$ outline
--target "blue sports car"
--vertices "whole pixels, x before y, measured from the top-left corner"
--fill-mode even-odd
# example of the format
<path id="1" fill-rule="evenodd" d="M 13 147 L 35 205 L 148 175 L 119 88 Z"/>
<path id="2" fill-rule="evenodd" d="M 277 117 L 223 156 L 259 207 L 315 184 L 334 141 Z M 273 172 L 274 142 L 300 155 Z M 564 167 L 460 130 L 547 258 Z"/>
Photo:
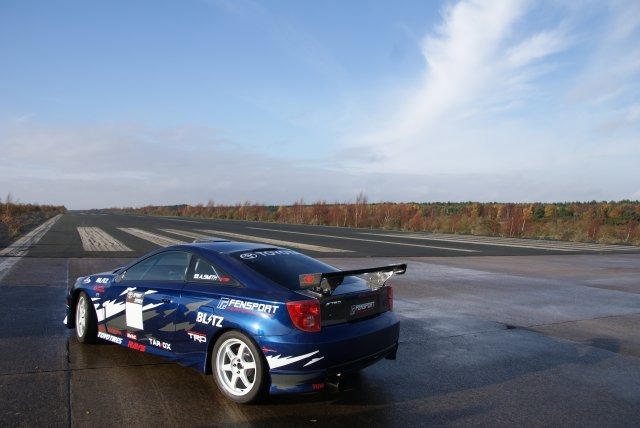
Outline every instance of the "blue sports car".
<path id="1" fill-rule="evenodd" d="M 268 392 L 274 394 L 318 391 L 329 385 L 335 385 L 343 375 L 359 370 L 383 358 L 395 359 L 399 335 L 399 320 L 393 312 L 393 288 L 384 284 L 393 274 L 404 274 L 406 264 L 356 270 L 342 271 L 293 250 L 250 243 L 212 240 L 162 248 L 113 271 L 78 278 L 67 294 L 67 328 L 75 328 L 78 341 L 88 343 L 101 339 L 140 351 L 168 358 L 213 376 L 221 392 L 234 402 L 245 403 L 256 401 Z"/>

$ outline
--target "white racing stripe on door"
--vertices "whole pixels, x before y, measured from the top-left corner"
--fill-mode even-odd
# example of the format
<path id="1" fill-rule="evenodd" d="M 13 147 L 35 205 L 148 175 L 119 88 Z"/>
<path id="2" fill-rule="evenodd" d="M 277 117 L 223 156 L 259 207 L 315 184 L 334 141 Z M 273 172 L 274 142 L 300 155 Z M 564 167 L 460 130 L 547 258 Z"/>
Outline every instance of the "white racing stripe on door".
<path id="1" fill-rule="evenodd" d="M 99 228 L 95 227 L 78 227 L 77 229 L 79 234 L 85 251 L 103 252 L 126 251 L 132 251 L 131 249 Z"/>
<path id="2" fill-rule="evenodd" d="M 341 253 L 352 252 L 352 251 L 343 249 L 333 248 L 288 241 L 279 240 L 235 233 L 226 232 L 215 230 L 202 230 L 202 232 L 213 235 L 218 235 L 236 239 L 246 240 L 268 244 L 301 249 L 311 251 L 329 253 L 333 253 L 337 252 Z"/>
<path id="3" fill-rule="evenodd" d="M 180 244 L 184 244 L 187 242 L 160 235 L 150 232 L 135 228 L 118 228 L 125 232 L 147 241 L 151 242 L 162 247 L 167 246 Z"/>

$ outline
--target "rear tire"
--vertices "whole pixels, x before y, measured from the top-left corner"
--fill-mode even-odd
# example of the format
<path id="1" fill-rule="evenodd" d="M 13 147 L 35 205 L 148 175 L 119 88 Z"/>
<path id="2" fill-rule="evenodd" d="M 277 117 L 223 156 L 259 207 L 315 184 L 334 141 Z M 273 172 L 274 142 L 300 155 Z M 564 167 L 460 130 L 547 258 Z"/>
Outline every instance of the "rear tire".
<path id="1" fill-rule="evenodd" d="M 80 343 L 95 343 L 97 340 L 97 317 L 91 300 L 85 292 L 80 292 L 76 306 L 75 316 L 76 336 Z"/>
<path id="2" fill-rule="evenodd" d="M 213 376 L 220 391 L 228 398 L 237 403 L 249 403 L 257 401 L 263 396 L 266 385 L 266 374 L 264 360 L 260 351 L 253 341 L 244 334 L 238 331 L 228 331 L 219 338 L 213 347 L 211 362 Z"/>

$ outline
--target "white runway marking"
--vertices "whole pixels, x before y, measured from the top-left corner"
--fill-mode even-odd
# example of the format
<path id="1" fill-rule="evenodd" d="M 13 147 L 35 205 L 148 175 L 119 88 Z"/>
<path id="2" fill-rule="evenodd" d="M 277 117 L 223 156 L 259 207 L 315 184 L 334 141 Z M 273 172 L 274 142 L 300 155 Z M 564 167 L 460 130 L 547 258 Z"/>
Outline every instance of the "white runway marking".
<path id="1" fill-rule="evenodd" d="M 4 249 L 0 250 L 0 281 L 13 266 L 27 253 L 29 249 L 39 241 L 61 217 L 63 215 L 59 214 L 54 217 L 46 221 L 42 224 Z"/>
<path id="2" fill-rule="evenodd" d="M 146 240 L 162 247 L 167 246 L 181 244 L 185 244 L 186 242 L 172 238 L 145 231 L 140 229 L 134 228 L 118 228 L 121 230 L 142 239 Z"/>
<path id="3" fill-rule="evenodd" d="M 425 234 L 386 234 L 382 235 L 376 234 L 362 233 L 366 235 L 386 236 L 411 239 L 463 243 L 477 245 L 498 246 L 520 248 L 531 248 L 558 251 L 572 252 L 583 251 L 590 251 L 601 252 L 606 251 L 639 250 L 640 248 L 631 246 L 585 243 L 561 241 L 539 240 L 520 238 L 504 238 L 467 235 Z"/>
<path id="4" fill-rule="evenodd" d="M 271 231 L 276 232 L 303 235 L 323 237 L 334 239 L 339 239 L 383 244 L 388 245 L 393 245 L 415 247 L 436 249 L 449 251 L 473 253 L 474 252 L 479 252 L 476 250 L 466 249 L 436 246 L 417 244 L 394 242 L 378 240 L 358 238 L 331 235 L 302 232 L 289 231 L 264 228 L 250 228 L 250 229 Z"/>
<path id="5" fill-rule="evenodd" d="M 216 237 L 209 234 L 200 233 L 191 231 L 187 231 L 175 229 L 161 229 L 162 231 L 183 236 L 194 239 L 194 240 L 209 239 L 216 239 Z"/>
<path id="6" fill-rule="evenodd" d="M 116 251 L 132 251 L 131 249 L 99 228 L 95 227 L 78 227 L 77 229 L 79 234 L 85 251 L 111 252 Z"/>
<path id="7" fill-rule="evenodd" d="M 247 240 L 262 243 L 287 247 L 297 248 L 310 251 L 330 253 L 340 252 L 342 253 L 353 252 L 349 250 L 313 245 L 300 243 L 296 242 L 279 240 L 249 235 L 211 230 L 202 230 L 202 231 L 210 234 L 223 236 L 235 239 Z"/>

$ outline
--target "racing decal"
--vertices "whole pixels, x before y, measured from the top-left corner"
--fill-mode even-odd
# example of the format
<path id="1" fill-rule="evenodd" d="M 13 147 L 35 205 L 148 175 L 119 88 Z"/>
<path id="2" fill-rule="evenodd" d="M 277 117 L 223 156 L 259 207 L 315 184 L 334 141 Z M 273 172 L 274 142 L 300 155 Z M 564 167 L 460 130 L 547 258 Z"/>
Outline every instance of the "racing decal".
<path id="1" fill-rule="evenodd" d="M 312 359 L 303 366 L 304 367 L 306 367 L 313 364 L 318 361 L 322 360 L 325 357 L 321 357 L 317 358 L 314 358 Z"/>
<path id="2" fill-rule="evenodd" d="M 281 355 L 273 356 L 266 356 L 267 361 L 269 365 L 270 369 L 274 369 L 302 361 L 319 353 L 319 349 L 310 353 L 298 356 L 292 356 L 282 357 Z M 323 359 L 325 357 L 320 357 L 318 358 L 314 358 L 312 359 L 304 365 L 305 367 Z"/>
<path id="3" fill-rule="evenodd" d="M 192 328 L 197 324 L 194 323 L 184 322 L 176 324 L 177 323 L 171 322 L 159 329 L 159 331 L 168 332 L 173 332 L 190 330 Z"/>
<path id="4" fill-rule="evenodd" d="M 263 313 L 273 317 L 280 305 L 274 305 L 261 303 L 223 297 L 220 300 L 217 306 L 218 309 L 228 310 L 247 313 Z"/>
<path id="5" fill-rule="evenodd" d="M 98 334 L 98 338 L 106 340 L 120 345 L 122 344 L 123 338 L 99 331 Z"/>
<path id="6" fill-rule="evenodd" d="M 375 309 L 375 301 L 371 301 L 369 302 L 352 305 L 350 309 L 350 314 L 351 316 L 365 312 L 369 312 L 374 309 Z"/>
<path id="7" fill-rule="evenodd" d="M 125 302 L 118 302 L 117 303 L 115 299 L 113 300 L 106 301 L 102 303 L 102 310 L 98 311 L 99 304 L 97 305 L 96 310 L 98 317 L 99 322 L 112 317 L 124 311 L 125 309 Z"/>
<path id="8" fill-rule="evenodd" d="M 214 281 L 218 281 L 219 279 L 218 275 L 210 274 L 199 274 L 197 273 L 193 275 L 193 279 L 209 280 Z"/>
<path id="9" fill-rule="evenodd" d="M 167 350 L 171 351 L 171 344 L 166 342 L 161 341 L 154 338 L 150 338 L 148 339 L 150 343 L 150 344 L 156 347 Z"/>
<path id="10" fill-rule="evenodd" d="M 197 332 L 191 331 L 187 331 L 189 338 L 197 342 L 201 343 L 205 343 L 207 342 L 207 338 L 205 334 Z"/>
<path id="11" fill-rule="evenodd" d="M 126 335 L 127 339 L 136 340 L 138 340 L 138 338 L 136 334 L 135 333 L 127 332 Z"/>
<path id="12" fill-rule="evenodd" d="M 266 256 L 285 255 L 294 255 L 299 253 L 289 250 L 274 250 L 272 251 L 257 251 L 240 254 L 240 258 L 247 260 L 255 259 L 261 256 L 268 257 Z"/>
<path id="13" fill-rule="evenodd" d="M 218 327 L 222 327 L 222 322 L 224 319 L 224 317 L 219 316 L 202 312 L 198 312 L 197 315 L 196 322 L 201 323 L 206 325 L 210 325 Z"/>
<path id="14" fill-rule="evenodd" d="M 143 308 L 144 292 L 134 291 L 128 291 L 126 299 L 126 312 L 125 310 L 126 318 L 126 326 L 142 330 L 143 328 L 143 315 L 142 317 Z"/>
<path id="15" fill-rule="evenodd" d="M 157 290 L 149 290 L 145 292 L 140 291 L 136 291 L 136 287 L 128 287 L 118 296 L 126 296 L 123 302 L 116 299 L 108 300 L 101 303 L 96 301 L 101 300 L 98 298 L 92 298 L 96 312 L 98 322 L 102 322 L 124 312 L 128 327 L 139 329 L 143 329 L 143 312 L 162 305 L 164 303 L 152 303 L 143 306 L 143 300 L 145 295 L 157 293 Z"/>
<path id="16" fill-rule="evenodd" d="M 128 340 L 127 347 L 141 352 L 146 352 L 146 345 L 135 342 L 129 341 Z"/>
<path id="17" fill-rule="evenodd" d="M 120 336 L 122 335 L 122 331 L 111 327 L 107 327 L 107 332 L 114 335 Z"/>
<path id="18" fill-rule="evenodd" d="M 187 311 L 184 314 L 185 316 L 192 312 L 198 311 L 202 306 L 205 306 L 212 302 L 212 301 L 213 300 L 209 299 L 208 300 L 198 301 L 186 304 Z"/>
<path id="19" fill-rule="evenodd" d="M 94 285 L 92 289 L 94 289 L 92 290 L 98 293 L 101 293 L 105 291 L 105 289 L 104 285 Z"/>
<path id="20" fill-rule="evenodd" d="M 108 284 L 110 279 L 111 278 L 105 277 L 97 277 L 94 282 L 97 284 Z M 82 280 L 82 284 L 89 284 L 92 282 L 92 278 L 89 276 L 87 277 L 86 277 Z"/>

